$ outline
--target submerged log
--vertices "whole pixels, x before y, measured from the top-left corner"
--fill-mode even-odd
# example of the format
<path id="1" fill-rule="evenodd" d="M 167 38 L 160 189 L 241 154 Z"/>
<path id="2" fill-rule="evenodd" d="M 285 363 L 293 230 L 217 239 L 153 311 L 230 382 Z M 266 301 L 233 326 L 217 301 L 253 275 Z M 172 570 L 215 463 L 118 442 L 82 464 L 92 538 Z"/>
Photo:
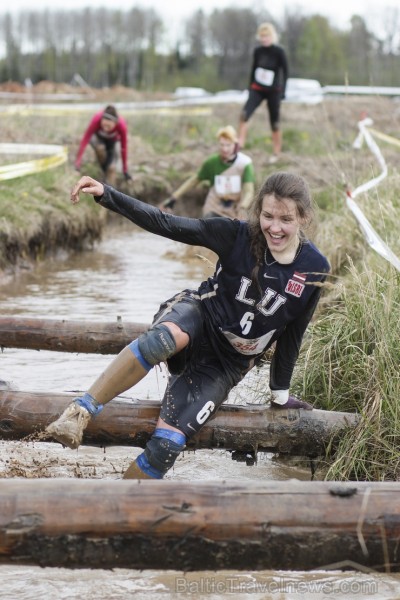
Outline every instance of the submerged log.
<path id="1" fill-rule="evenodd" d="M 117 354 L 128 344 L 149 328 L 149 324 L 131 323 L 126 323 L 121 320 L 106 323 L 102 322 L 94 322 L 25 318 L 7 318 L 0 318 L 0 347 L 6 347 L 79 353 Z"/>
<path id="2" fill-rule="evenodd" d="M 390 482 L 386 483 L 276 482 L 191 481 L 187 486 L 181 481 L 137 481 L 41 479 L 37 480 L 4 480 L 0 488 L 0 564 L 31 564 L 43 567 L 165 569 L 189 571 L 230 569 L 251 570 L 271 569 L 290 570 L 309 570 L 339 567 L 372 569 L 396 572 L 400 570 L 398 547 L 400 535 L 400 483 Z"/>
<path id="3" fill-rule="evenodd" d="M 314 457 L 324 454 L 327 446 L 333 443 L 336 436 L 346 428 L 355 427 L 359 419 L 358 415 L 350 413 L 324 411 L 315 409 L 311 411 L 272 409 L 263 405 L 244 405 L 224 404 L 216 414 L 188 444 L 188 448 L 223 448 L 229 450 L 271 451 L 280 453 Z M 111 445 L 126 445 L 144 447 L 154 430 L 160 409 L 160 403 L 156 401 L 136 400 L 127 401 L 119 398 L 107 404 L 97 417 L 91 420 L 85 432 L 83 443 L 106 446 Z M 15 440 L 34 435 L 41 431 L 60 414 L 74 397 L 73 393 L 39 393 L 5 390 L 0 392 L 0 438 L 6 440 Z"/>

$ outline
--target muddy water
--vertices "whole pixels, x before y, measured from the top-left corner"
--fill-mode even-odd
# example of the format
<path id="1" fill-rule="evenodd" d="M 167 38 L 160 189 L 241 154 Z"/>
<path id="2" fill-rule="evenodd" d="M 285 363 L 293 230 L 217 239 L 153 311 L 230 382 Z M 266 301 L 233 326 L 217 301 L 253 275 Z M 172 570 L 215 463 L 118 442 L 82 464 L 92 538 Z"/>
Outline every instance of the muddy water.
<path id="1" fill-rule="evenodd" d="M 197 285 L 211 270 L 209 264 L 181 245 L 153 236 L 129 226 L 110 230 L 104 240 L 93 250 L 67 257 L 60 256 L 41 265 L 32 272 L 22 273 L 15 281 L 0 289 L 0 309 L 1 315 L 108 321 L 115 319 L 149 323 L 160 302 L 181 289 Z M 93 599 L 194 598 L 250 597 L 255 599 L 308 597 L 317 600 L 324 598 L 400 598 L 400 581 L 398 577 L 357 573 L 325 572 L 304 573 L 300 572 L 204 572 L 185 574 L 178 571 L 159 572 L 118 569 L 113 571 L 70 570 L 19 566 L 0 566 L 0 599 L 19 600 L 42 598 L 53 600 L 86 597 Z M 82 447 L 77 451 L 65 450 L 58 444 L 43 443 L 3 442 L 1 446 L 0 477 L 98 477 L 118 478 L 139 449 Z M 41 391 L 84 391 L 112 358 L 108 356 L 71 354 L 5 349 L 0 357 L 1 365 L 0 377 L 22 390 Z M 176 479 L 215 479 L 221 476 L 243 480 L 266 479 L 310 479 L 310 469 L 306 461 L 294 467 L 276 460 L 271 455 L 261 454 L 256 466 L 249 467 L 242 463 L 233 462 L 229 452 L 203 450 L 181 456 L 169 477 Z M 148 377 L 126 395 L 130 397 L 161 399 L 166 385 L 166 373 L 155 368 Z M 230 400 L 238 402 L 249 399 L 243 385 Z M 252 389 L 259 388 L 260 382 L 248 381 Z"/>

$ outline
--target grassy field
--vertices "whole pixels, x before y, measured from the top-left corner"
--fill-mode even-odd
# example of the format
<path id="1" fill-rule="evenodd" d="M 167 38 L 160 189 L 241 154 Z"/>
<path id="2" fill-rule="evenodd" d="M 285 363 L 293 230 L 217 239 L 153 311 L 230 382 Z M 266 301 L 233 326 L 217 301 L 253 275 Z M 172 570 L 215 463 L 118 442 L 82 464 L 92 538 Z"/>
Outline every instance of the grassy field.
<path id="1" fill-rule="evenodd" d="M 400 275 L 367 245 L 353 216 L 346 206 L 345 186 L 352 189 L 380 173 L 379 165 L 366 147 L 354 151 L 353 142 L 358 132 L 357 123 L 363 110 L 374 120 L 374 128 L 400 140 L 400 106 L 391 100 L 379 98 L 339 98 L 316 106 L 282 105 L 284 152 L 278 168 L 303 174 L 309 182 L 318 208 L 318 224 L 310 235 L 331 262 L 332 272 L 313 324 L 307 335 L 293 383 L 295 391 L 318 407 L 330 410 L 357 411 L 364 416 L 358 429 L 342 437 L 329 464 L 328 479 L 400 479 L 400 419 L 399 412 L 400 382 L 399 367 Z M 106 223 L 105 211 L 88 200 L 73 208 L 69 201 L 69 190 L 80 175 L 72 168 L 80 137 L 92 113 L 88 111 L 62 111 L 56 108 L 47 111 L 28 110 L 0 112 L 3 141 L 62 144 L 68 146 L 70 159 L 68 164 L 44 173 L 0 183 L 0 269 L 11 274 L 23 263 L 33 263 L 61 247 L 76 249 L 99 238 Z M 129 169 L 134 177 L 133 183 L 118 182 L 121 189 L 148 202 L 156 203 L 165 198 L 189 175 L 197 170 L 204 158 L 216 149 L 216 129 L 227 124 L 237 125 L 240 107 L 234 105 L 164 110 L 163 112 L 126 110 L 123 114 L 129 126 Z M 378 141 L 388 167 L 388 176 L 378 187 L 357 198 L 357 202 L 375 229 L 396 255 L 400 257 L 400 239 L 398 228 L 400 202 L 399 147 Z M 258 185 L 277 167 L 268 165 L 271 145 L 265 110 L 260 108 L 252 122 L 246 150 L 254 160 Z M 178 204 L 177 212 L 198 216 L 200 191 Z M 89 147 L 85 154 L 81 172 L 100 177 Z"/>

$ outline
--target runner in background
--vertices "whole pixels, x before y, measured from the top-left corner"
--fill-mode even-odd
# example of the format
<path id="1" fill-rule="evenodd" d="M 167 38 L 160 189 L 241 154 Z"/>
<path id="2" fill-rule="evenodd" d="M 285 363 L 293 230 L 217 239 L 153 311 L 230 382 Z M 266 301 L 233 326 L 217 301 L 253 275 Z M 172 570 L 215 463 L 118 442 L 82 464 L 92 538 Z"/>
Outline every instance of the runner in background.
<path id="1" fill-rule="evenodd" d="M 236 130 L 231 126 L 227 126 L 218 130 L 217 134 L 218 146 L 218 151 L 205 160 L 197 174 L 189 178 L 174 192 L 170 198 L 163 202 L 160 208 L 165 209 L 173 209 L 175 202 L 191 189 L 201 183 L 205 184 L 210 186 L 202 211 L 203 218 L 223 216 L 231 218 L 247 219 L 247 211 L 254 197 L 254 186 L 255 178 L 253 164 L 251 158 L 242 152 L 238 152 Z"/>
<path id="2" fill-rule="evenodd" d="M 258 27 L 257 38 L 261 45 L 254 50 L 250 81 L 249 95 L 240 115 L 239 134 L 239 147 L 243 149 L 245 145 L 250 118 L 263 101 L 266 101 L 269 114 L 270 125 L 272 132 L 272 139 L 273 153 L 269 160 L 270 164 L 276 163 L 280 156 L 282 145 L 282 134 L 280 128 L 280 109 L 281 101 L 285 96 L 285 92 L 288 75 L 288 67 L 286 55 L 282 47 L 277 45 L 278 37 L 274 26 L 270 23 L 263 23 Z"/>
<path id="3" fill-rule="evenodd" d="M 93 147 L 96 157 L 105 177 L 105 181 L 110 185 L 115 186 L 116 182 L 118 154 L 116 146 L 118 142 L 120 143 L 123 172 L 126 181 L 131 179 L 127 166 L 127 126 L 126 122 L 117 112 L 114 106 L 110 105 L 103 110 L 96 113 L 91 120 L 81 140 L 77 155 L 75 162 L 75 169 L 80 170 L 83 155 L 86 148 L 89 143 Z"/>

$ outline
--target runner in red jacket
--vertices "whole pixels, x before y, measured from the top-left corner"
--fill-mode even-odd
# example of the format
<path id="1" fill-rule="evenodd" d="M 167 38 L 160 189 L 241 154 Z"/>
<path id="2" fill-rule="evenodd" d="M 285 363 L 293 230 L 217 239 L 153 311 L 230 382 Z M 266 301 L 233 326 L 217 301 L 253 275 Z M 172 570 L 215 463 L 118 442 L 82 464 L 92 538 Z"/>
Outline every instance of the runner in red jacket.
<path id="1" fill-rule="evenodd" d="M 116 148 L 117 141 L 121 146 L 121 152 L 123 172 L 125 179 L 131 179 L 127 166 L 127 126 L 126 122 L 117 112 L 114 106 L 110 105 L 103 110 L 96 113 L 91 120 L 81 140 L 77 155 L 75 162 L 75 169 L 80 170 L 82 158 L 87 145 L 90 143 L 94 150 L 98 161 L 105 175 L 105 181 L 111 185 L 115 185 L 116 181 L 116 170 L 118 155 Z"/>

